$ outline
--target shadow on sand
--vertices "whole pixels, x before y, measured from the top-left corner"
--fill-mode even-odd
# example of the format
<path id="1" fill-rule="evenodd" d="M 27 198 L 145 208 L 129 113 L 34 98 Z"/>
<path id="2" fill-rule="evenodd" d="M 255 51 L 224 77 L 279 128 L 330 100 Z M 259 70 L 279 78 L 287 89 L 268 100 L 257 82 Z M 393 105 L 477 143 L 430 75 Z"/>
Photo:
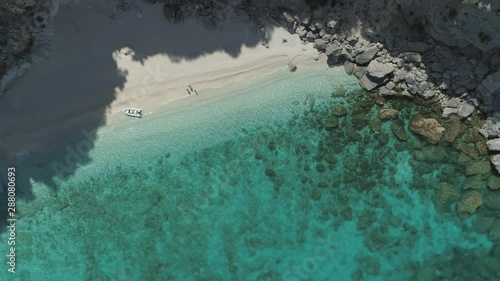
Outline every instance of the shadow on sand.
<path id="1" fill-rule="evenodd" d="M 201 23 L 188 19 L 178 24 L 171 24 L 164 18 L 161 5 L 143 6 L 143 13 L 141 18 L 132 13 L 123 14 L 120 22 L 110 8 L 108 13 L 100 11 L 91 17 L 85 10 L 85 2 L 77 5 L 61 6 L 59 14 L 55 17 L 53 47 L 53 55 L 50 62 L 35 64 L 21 81 L 13 85 L 7 95 L 0 97 L 0 110 L 4 118 L 0 118 L 0 166 L 2 178 L 0 192 L 1 213 L 3 218 L 7 216 L 6 174 L 7 167 L 16 166 L 16 199 L 33 200 L 33 182 L 45 183 L 57 192 L 56 178 L 63 179 L 70 177 L 78 168 L 91 162 L 88 152 L 93 149 L 96 138 L 96 130 L 106 123 L 105 117 L 107 108 L 115 99 L 116 92 L 124 88 L 128 73 L 120 69 L 112 55 L 125 46 L 134 49 L 133 59 L 142 63 L 150 57 L 157 55 L 166 55 L 173 63 L 194 59 L 216 52 L 224 52 L 235 58 L 239 56 L 242 46 L 253 47 L 261 43 L 263 39 L 256 31 L 255 25 L 245 20 L 225 25 L 213 30 L 206 29 Z M 63 117 L 65 124 L 56 128 L 49 127 L 56 121 L 60 122 Z"/>

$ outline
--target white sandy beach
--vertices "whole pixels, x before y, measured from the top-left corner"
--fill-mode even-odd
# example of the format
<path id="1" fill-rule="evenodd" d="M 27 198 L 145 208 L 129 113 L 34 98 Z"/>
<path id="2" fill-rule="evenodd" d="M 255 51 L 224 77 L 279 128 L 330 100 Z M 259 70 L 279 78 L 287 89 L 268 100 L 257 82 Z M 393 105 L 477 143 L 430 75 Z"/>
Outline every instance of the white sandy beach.
<path id="1" fill-rule="evenodd" d="M 232 86 L 242 87 L 263 78 L 270 73 L 287 67 L 288 61 L 292 61 L 299 67 L 325 66 L 324 57 L 320 57 L 311 44 L 303 44 L 297 35 L 292 35 L 282 28 L 270 27 L 266 30 L 266 39 L 258 36 L 246 19 L 224 24 L 216 30 L 208 30 L 195 20 L 187 20 L 179 25 L 168 23 L 163 16 L 160 5 L 142 6 L 142 15 L 132 12 L 112 17 L 112 8 L 108 4 L 90 0 L 74 5 L 61 6 L 55 18 L 52 54 L 50 61 L 35 64 L 10 90 L 1 106 L 8 113 L 8 117 L 0 121 L 0 143 L 10 155 L 21 150 L 36 150 L 48 144 L 55 138 L 62 137 L 74 128 L 86 127 L 86 123 L 92 127 L 111 126 L 117 122 L 131 121 L 120 111 L 126 107 L 143 108 L 144 118 L 176 100 L 185 99 L 181 104 L 185 105 L 209 98 L 214 89 Z M 187 93 L 188 85 L 197 90 L 198 95 Z M 129 47 L 134 53 L 127 55 L 123 54 L 124 47 Z M 269 49 L 261 44 L 267 40 Z"/>

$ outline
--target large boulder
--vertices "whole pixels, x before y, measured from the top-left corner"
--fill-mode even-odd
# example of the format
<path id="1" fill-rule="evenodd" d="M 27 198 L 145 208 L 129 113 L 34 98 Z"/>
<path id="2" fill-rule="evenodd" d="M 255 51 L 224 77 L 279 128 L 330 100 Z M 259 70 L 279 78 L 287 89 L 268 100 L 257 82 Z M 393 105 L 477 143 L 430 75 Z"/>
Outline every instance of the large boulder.
<path id="1" fill-rule="evenodd" d="M 377 46 L 371 46 L 366 49 L 361 53 L 358 55 L 357 55 L 355 60 L 357 64 L 362 65 L 367 64 L 375 57 L 379 50 Z"/>
<path id="2" fill-rule="evenodd" d="M 391 124 L 391 130 L 398 140 L 403 141 L 407 141 L 409 138 L 407 134 L 406 133 L 403 120 L 397 119 Z"/>
<path id="3" fill-rule="evenodd" d="M 500 154 L 496 154 L 498 155 L 492 155 L 491 158 L 490 157 L 492 163 L 496 169 L 499 174 L 500 172 Z"/>
<path id="4" fill-rule="evenodd" d="M 382 79 L 389 75 L 389 74 L 393 73 L 394 69 L 393 65 L 390 63 L 381 63 L 377 61 L 371 61 L 368 66 L 367 71 L 367 75 L 372 78 L 378 79 Z"/>
<path id="5" fill-rule="evenodd" d="M 351 55 L 345 48 L 334 42 L 329 44 L 328 44 L 325 49 L 325 53 L 328 57 L 327 62 L 328 65 L 336 65 L 344 63 L 344 62 L 352 60 L 352 56 Z"/>
<path id="6" fill-rule="evenodd" d="M 456 202 L 461 198 L 461 194 L 460 189 L 453 186 L 447 183 L 441 183 L 438 187 L 434 197 L 433 199 L 436 209 L 440 212 L 444 212 L 449 211 L 449 208 L 451 204 Z"/>
<path id="7" fill-rule="evenodd" d="M 379 94 L 381 97 L 385 97 L 394 96 L 397 94 L 394 90 L 390 89 L 387 88 L 387 85 L 384 87 L 379 88 Z M 388 86 L 390 82 L 391 83 L 390 81 L 388 84 Z"/>
<path id="8" fill-rule="evenodd" d="M 469 117 L 474 111 L 474 106 L 468 103 L 465 103 L 461 105 L 460 106 L 458 109 L 458 113 L 460 117 L 465 118 Z"/>
<path id="9" fill-rule="evenodd" d="M 379 112 L 379 118 L 383 121 L 396 119 L 399 115 L 399 111 L 395 109 L 389 108 L 384 108 L 386 109 L 381 109 Z"/>
<path id="10" fill-rule="evenodd" d="M 492 151 L 500 151 L 500 138 L 495 138 L 497 139 L 488 140 L 486 144 L 487 144 L 489 150 Z"/>
<path id="11" fill-rule="evenodd" d="M 490 209 L 493 210 L 500 211 L 500 193 L 496 192 L 489 192 L 486 197 L 485 195 L 484 201 L 484 205 Z"/>
<path id="12" fill-rule="evenodd" d="M 478 175 L 486 175 L 490 173 L 491 171 L 491 166 L 489 162 L 485 160 L 486 161 L 480 160 L 482 161 L 473 162 L 469 163 L 466 167 L 466 171 L 465 172 L 467 176 Z"/>
<path id="13" fill-rule="evenodd" d="M 481 190 L 481 189 L 483 185 L 483 176 L 479 175 L 473 175 L 475 176 L 470 176 L 466 178 L 466 180 L 462 189 L 465 190 L 471 190 L 469 189 L 477 190 Z"/>
<path id="14" fill-rule="evenodd" d="M 381 85 L 382 85 L 389 81 L 388 76 L 393 73 L 394 69 L 393 65 L 390 63 L 386 64 L 378 62 L 379 61 L 372 60 L 368 66 L 366 71 L 360 79 L 360 83 L 362 87 L 369 91 L 374 89 Z"/>
<path id="15" fill-rule="evenodd" d="M 410 130 L 417 134 L 422 136 L 426 138 L 429 142 L 435 144 L 439 142 L 442 136 L 445 129 L 438 121 L 432 118 L 425 118 L 420 115 L 416 115 L 411 121 L 410 126 Z"/>

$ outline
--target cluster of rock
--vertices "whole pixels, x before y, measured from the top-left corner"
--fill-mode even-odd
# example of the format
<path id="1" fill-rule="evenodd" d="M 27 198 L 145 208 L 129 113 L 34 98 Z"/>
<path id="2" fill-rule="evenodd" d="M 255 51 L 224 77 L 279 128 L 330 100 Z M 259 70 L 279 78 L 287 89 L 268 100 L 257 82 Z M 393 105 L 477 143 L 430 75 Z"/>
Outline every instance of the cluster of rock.
<path id="1" fill-rule="evenodd" d="M 487 121 L 480 131 L 485 138 L 500 138 L 500 57 L 498 51 L 500 47 L 500 39 L 490 27 L 495 26 L 500 31 L 500 20 L 491 17 L 494 13 L 489 11 L 500 8 L 500 3 L 493 3 L 485 9 L 486 3 L 474 6 L 463 4 L 457 5 L 442 1 L 438 4 L 433 1 L 419 1 L 419 5 L 432 7 L 441 13 L 447 12 L 449 17 L 461 18 L 460 25 L 451 26 L 446 24 L 427 9 L 420 7 L 416 9 L 408 9 L 408 3 L 385 1 L 386 7 L 366 10 L 377 4 L 359 5 L 358 1 L 343 1 L 335 6 L 296 14 L 289 10 L 282 12 L 281 23 L 300 36 L 304 41 L 313 43 L 318 50 L 328 55 L 328 63 L 332 65 L 344 65 L 346 72 L 355 75 L 366 90 L 375 91 L 382 97 L 401 96 L 412 98 L 416 96 L 441 102 L 444 117 L 456 115 L 463 119 L 467 119 L 478 110 L 489 115 Z M 494 155 L 490 159 L 500 173 L 500 155 Z M 418 24 L 418 17 L 432 21 L 427 25 Z M 482 23 L 474 26 L 473 19 L 482 18 Z M 446 29 L 449 36 L 438 32 L 438 29 Z M 486 28 L 483 23 L 489 20 L 491 24 Z M 446 41 L 450 36 L 455 39 Z M 400 17 L 397 11 L 403 11 Z M 451 48 L 446 45 L 463 48 Z M 493 154 L 499 150 L 490 150 Z M 484 40 L 477 40 L 480 36 Z"/>

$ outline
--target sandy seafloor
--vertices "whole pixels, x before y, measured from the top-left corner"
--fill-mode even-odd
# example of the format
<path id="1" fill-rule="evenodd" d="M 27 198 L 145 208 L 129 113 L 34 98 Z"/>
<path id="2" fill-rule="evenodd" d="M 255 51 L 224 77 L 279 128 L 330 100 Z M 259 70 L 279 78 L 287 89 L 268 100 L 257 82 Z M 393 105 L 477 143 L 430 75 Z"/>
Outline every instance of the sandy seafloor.
<path id="1" fill-rule="evenodd" d="M 232 87 L 218 89 L 212 97 L 201 102 L 178 106 L 174 103 L 163 110 L 139 120 L 132 120 L 99 130 L 88 163 L 64 180 L 55 180 L 57 190 L 42 183 L 33 183 L 34 198 L 28 202 L 20 199 L 19 210 L 21 217 L 17 223 L 17 272 L 13 279 L 5 270 L 0 271 L 1 280 L 343 280 L 416 280 L 418 264 L 432 258 L 449 259 L 449 248 L 490 248 L 491 244 L 485 236 L 473 233 L 469 222 L 437 214 L 431 199 L 433 192 L 411 188 L 417 177 L 409 163 L 411 152 L 394 148 L 399 141 L 391 138 L 385 146 L 390 151 L 383 158 L 379 157 L 380 145 L 372 137 L 368 128 L 359 131 L 363 141 L 345 140 L 342 126 L 334 133 L 323 128 L 332 107 L 340 105 L 347 109 L 347 115 L 339 119 L 348 123 L 354 95 L 361 95 L 355 78 L 347 76 L 341 68 L 325 68 L 277 72 L 243 89 Z M 42 174 L 52 167 L 48 164 L 26 169 L 25 174 Z M 431 185 L 437 184 L 439 171 L 426 175 L 425 180 Z M 346 96 L 332 96 L 341 86 L 345 89 Z M 355 174 L 355 181 L 346 181 L 348 169 Z M 0 252 L 7 252 L 6 243 L 0 243 Z M 392 136 L 387 123 L 382 130 Z M 64 162 L 67 155 L 59 155 L 57 161 Z M 0 240 L 7 241 L 5 231 Z"/>

